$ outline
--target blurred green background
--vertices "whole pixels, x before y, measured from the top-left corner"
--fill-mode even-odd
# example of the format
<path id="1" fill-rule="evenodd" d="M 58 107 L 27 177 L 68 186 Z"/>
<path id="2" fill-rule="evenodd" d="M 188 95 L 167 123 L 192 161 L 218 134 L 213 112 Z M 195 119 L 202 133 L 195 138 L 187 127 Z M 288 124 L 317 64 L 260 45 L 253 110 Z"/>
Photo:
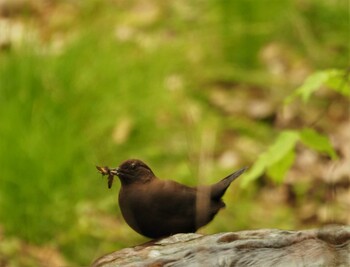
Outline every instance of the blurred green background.
<path id="1" fill-rule="evenodd" d="M 117 204 L 118 180 L 110 191 L 96 170 L 95 165 L 116 166 L 126 158 L 139 158 L 148 163 L 159 177 L 173 179 L 190 185 L 212 183 L 243 166 L 252 165 L 260 154 L 267 149 L 281 129 L 298 128 L 311 125 L 330 137 L 340 155 L 340 163 L 335 163 L 327 157 L 302 147 L 297 147 L 297 160 L 282 184 L 274 184 L 266 175 L 243 189 L 236 182 L 225 195 L 227 208 L 219 213 L 215 220 L 199 232 L 208 234 L 223 231 L 259 228 L 279 228 L 294 229 L 320 226 L 329 223 L 349 223 L 349 171 L 339 167 L 350 163 L 349 154 L 343 151 L 350 145 L 349 98 L 323 90 L 307 104 L 283 105 L 283 101 L 314 71 L 332 68 L 345 69 L 349 64 L 349 14 L 347 1 L 336 0 L 184 1 L 136 0 L 128 1 L 108 0 L 99 1 L 17 0 L 0 1 L 0 266 L 85 266 L 104 253 L 148 241 L 128 228 L 122 218 Z M 327 183 L 329 176 L 337 178 L 335 182 Z"/>

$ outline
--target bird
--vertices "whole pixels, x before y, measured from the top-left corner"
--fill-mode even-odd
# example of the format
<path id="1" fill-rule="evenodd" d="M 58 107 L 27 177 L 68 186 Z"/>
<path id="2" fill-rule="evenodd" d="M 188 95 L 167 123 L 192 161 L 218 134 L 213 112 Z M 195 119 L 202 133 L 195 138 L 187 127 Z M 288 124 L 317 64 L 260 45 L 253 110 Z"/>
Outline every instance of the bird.
<path id="1" fill-rule="evenodd" d="M 104 176 L 108 176 L 108 188 L 112 187 L 114 176 L 118 176 L 121 183 L 118 200 L 120 209 L 123 217 L 126 222 L 133 230 L 142 235 L 149 238 L 156 239 L 173 235 L 179 233 L 193 233 L 213 220 L 219 210 L 225 207 L 222 197 L 231 183 L 243 173 L 247 168 L 242 168 L 224 178 L 215 184 L 192 187 L 184 185 L 172 180 L 159 179 L 154 173 L 151 168 L 142 161 L 138 159 L 128 159 L 120 164 L 117 168 L 102 167 L 96 166 L 97 170 Z"/>

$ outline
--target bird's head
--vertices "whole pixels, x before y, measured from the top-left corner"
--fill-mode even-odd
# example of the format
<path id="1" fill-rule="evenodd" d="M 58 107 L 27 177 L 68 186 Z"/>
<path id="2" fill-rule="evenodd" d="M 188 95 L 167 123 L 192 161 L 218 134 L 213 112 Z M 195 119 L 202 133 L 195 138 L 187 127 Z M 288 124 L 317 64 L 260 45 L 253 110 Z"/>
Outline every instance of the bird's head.
<path id="1" fill-rule="evenodd" d="M 155 176 L 152 170 L 145 163 L 140 160 L 134 159 L 130 159 L 123 162 L 119 167 L 115 168 L 110 168 L 106 166 L 104 167 L 96 166 L 97 170 L 104 176 L 108 176 L 108 188 L 112 188 L 113 181 L 114 176 L 118 176 L 122 184 L 122 185 L 126 185 L 136 183 L 144 183 L 153 179 Z"/>
<path id="2" fill-rule="evenodd" d="M 146 182 L 154 178 L 154 174 L 152 170 L 145 163 L 140 160 L 136 159 L 131 159 L 124 161 L 119 167 L 113 170 L 115 174 L 119 177 L 123 185 L 139 182 L 142 183 Z"/>

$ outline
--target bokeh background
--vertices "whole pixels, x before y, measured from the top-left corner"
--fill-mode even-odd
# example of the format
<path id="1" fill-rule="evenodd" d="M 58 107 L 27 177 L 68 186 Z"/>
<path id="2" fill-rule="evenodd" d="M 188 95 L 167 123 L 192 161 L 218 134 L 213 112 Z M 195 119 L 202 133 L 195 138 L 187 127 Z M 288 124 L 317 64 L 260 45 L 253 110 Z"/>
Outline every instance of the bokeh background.
<path id="1" fill-rule="evenodd" d="M 117 204 L 118 180 L 110 191 L 105 180 L 96 172 L 95 165 L 116 166 L 126 158 L 139 158 L 148 163 L 159 177 L 172 179 L 191 185 L 212 183 L 243 166 L 252 166 L 259 156 L 269 148 L 282 130 L 309 127 L 328 137 L 338 155 L 337 160 L 299 144 L 295 147 L 296 159 L 283 179 L 278 184 L 265 174 L 241 188 L 239 180 L 232 185 L 225 196 L 226 207 L 212 223 L 198 231 L 205 234 L 245 229 L 268 228 L 299 229 L 318 227 L 331 223 L 350 224 L 349 211 L 350 135 L 349 98 L 326 88 L 319 89 L 307 103 L 297 100 L 286 105 L 284 101 L 315 71 L 327 69 L 347 70 L 349 63 L 349 7 L 346 0 L 243 0 L 237 1 L 89 0 L 0 0 L 0 266 L 86 266 L 102 254 L 148 241 L 128 227 L 122 218 Z"/>

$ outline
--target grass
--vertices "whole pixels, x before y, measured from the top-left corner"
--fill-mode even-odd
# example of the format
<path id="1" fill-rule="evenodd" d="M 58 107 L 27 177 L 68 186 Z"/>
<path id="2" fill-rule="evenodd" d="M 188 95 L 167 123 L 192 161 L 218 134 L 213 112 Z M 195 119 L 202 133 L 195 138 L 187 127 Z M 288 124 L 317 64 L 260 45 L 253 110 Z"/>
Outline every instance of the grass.
<path id="1" fill-rule="evenodd" d="M 159 169 L 159 175 L 165 177 L 170 173 L 179 180 L 190 184 L 203 165 L 209 164 L 208 182 L 213 173 L 225 175 L 228 170 L 210 165 L 220 145 L 221 138 L 228 129 L 246 134 L 250 138 L 263 138 L 267 143 L 269 134 L 274 131 L 270 124 L 261 121 L 255 122 L 241 115 L 235 117 L 223 116 L 208 103 L 207 85 L 218 80 L 249 84 L 269 86 L 269 75 L 258 58 L 261 48 L 271 42 L 280 42 L 309 60 L 312 67 L 345 66 L 344 54 L 336 51 L 344 51 L 347 27 L 346 13 L 340 1 L 337 6 L 325 1 L 307 1 L 306 6 L 298 7 L 291 1 L 275 1 L 270 9 L 267 1 L 240 1 L 232 3 L 210 1 L 201 7 L 191 6 L 193 12 L 186 13 L 181 7 L 188 5 L 182 2 L 178 7 L 166 4 L 157 4 L 161 15 L 145 26 L 136 20 L 129 20 L 132 8 L 126 6 L 114 17 L 110 4 L 91 1 L 80 8 L 79 18 L 75 21 L 74 34 L 65 45 L 62 51 L 51 53 L 29 44 L 0 54 L 0 161 L 1 167 L 0 192 L 0 223 L 8 236 L 17 236 L 29 243 L 55 245 L 75 265 L 85 265 L 105 252 L 143 241 L 137 234 L 129 235 L 130 229 L 123 223 L 116 205 L 117 184 L 112 192 L 108 191 L 94 168 L 95 164 L 115 165 L 130 157 L 142 158 Z M 239 228 L 250 227 L 249 219 L 243 215 L 246 208 L 226 212 L 222 223 L 215 224 L 207 231 L 223 231 L 229 226 L 231 213 L 240 213 Z M 120 40 L 115 37 L 116 25 L 127 25 L 132 31 L 130 40 Z M 291 214 L 282 210 L 276 216 L 275 222 L 287 220 L 292 227 Z M 242 207 L 251 207 L 251 195 Z M 309 53 L 314 48 L 323 55 Z M 331 29 L 327 26 L 329 21 L 335 24 Z M 208 135 L 212 140 L 212 145 L 206 142 Z"/>

